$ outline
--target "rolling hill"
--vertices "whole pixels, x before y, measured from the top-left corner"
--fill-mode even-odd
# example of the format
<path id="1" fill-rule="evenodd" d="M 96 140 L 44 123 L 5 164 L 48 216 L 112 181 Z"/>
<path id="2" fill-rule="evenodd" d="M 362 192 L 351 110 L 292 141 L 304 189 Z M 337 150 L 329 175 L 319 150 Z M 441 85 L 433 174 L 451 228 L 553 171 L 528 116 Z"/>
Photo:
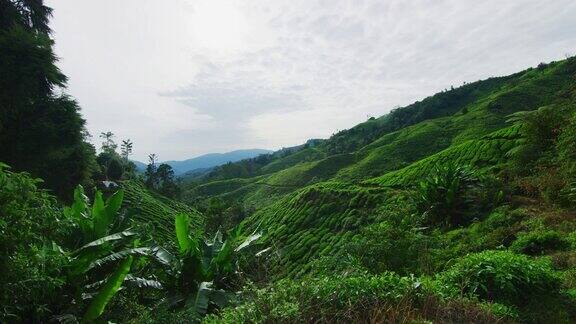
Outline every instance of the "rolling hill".
<path id="1" fill-rule="evenodd" d="M 188 184 L 186 196 L 193 203 L 218 200 L 231 206 L 241 205 L 250 212 L 238 223 L 243 234 L 263 233 L 259 243 L 263 249 L 255 260 L 256 280 L 264 280 L 267 288 L 241 306 L 229 308 L 212 319 L 218 323 L 249 322 L 257 318 L 265 322 L 293 322 L 303 318 L 321 322 L 385 322 L 415 313 L 417 320 L 428 319 L 441 322 L 573 322 L 576 317 L 576 306 L 574 276 L 576 249 L 576 166 L 576 57 L 539 66 L 511 75 L 474 82 L 440 93 L 338 133 L 325 140 L 317 140 L 265 159 L 248 159 L 216 168 L 202 181 Z M 408 306 L 387 301 L 394 291 L 388 280 L 404 280 L 417 290 L 393 295 L 403 301 L 429 296 Z M 519 269 L 542 269 L 532 280 Z M 551 278 L 544 291 L 534 278 Z M 442 290 L 454 283 L 459 282 L 451 293 Z M 464 298 L 451 305 L 450 298 Z M 399 315 L 392 310 L 400 306 Z"/>
<path id="2" fill-rule="evenodd" d="M 574 105 L 574 78 L 576 74 L 576 59 L 545 64 L 509 76 L 494 78 L 467 84 L 462 87 L 440 93 L 376 119 L 372 119 L 313 145 L 305 145 L 286 155 L 257 166 L 256 171 L 241 177 L 225 177 L 220 167 L 213 170 L 214 178 L 188 187 L 187 195 L 196 199 L 217 197 L 225 201 L 239 201 L 256 211 L 240 224 L 248 232 L 264 228 L 266 241 L 284 252 L 277 262 L 278 276 L 302 275 L 311 270 L 311 262 L 324 255 L 332 255 L 344 244 L 357 235 L 389 206 L 385 203 L 398 191 L 407 190 L 427 176 L 435 166 L 450 163 L 464 164 L 482 172 L 494 174 L 503 169 L 508 159 L 507 152 L 516 146 L 520 137 L 519 128 L 506 122 L 509 115 L 521 111 L 529 111 L 544 106 L 560 108 Z M 245 166 L 247 161 L 240 161 L 233 165 Z"/>

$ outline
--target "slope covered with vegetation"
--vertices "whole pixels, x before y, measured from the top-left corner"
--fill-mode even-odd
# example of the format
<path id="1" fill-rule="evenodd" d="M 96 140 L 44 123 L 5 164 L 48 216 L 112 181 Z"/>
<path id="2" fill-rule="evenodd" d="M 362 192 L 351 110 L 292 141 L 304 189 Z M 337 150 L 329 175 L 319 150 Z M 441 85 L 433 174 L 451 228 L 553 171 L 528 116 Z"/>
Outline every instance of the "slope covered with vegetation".
<path id="1" fill-rule="evenodd" d="M 133 142 L 123 139 L 119 152 L 112 131 L 100 134 L 103 141 L 99 155 L 85 140 L 84 124 L 75 101 L 55 90 L 64 90 L 65 77 L 56 68 L 48 24 L 50 10 L 40 1 L 0 1 L 0 69 L 0 119 L 0 267 L 0 322 L 95 322 L 162 323 L 203 322 L 211 323 L 378 322 L 525 322 L 576 323 L 576 58 L 545 64 L 509 76 L 493 78 L 452 88 L 329 137 L 216 168 L 207 174 L 178 184 L 173 169 L 151 153 L 145 174 L 136 174 L 130 159 Z"/>
<path id="2" fill-rule="evenodd" d="M 537 259 L 553 258 L 547 270 L 563 278 L 567 296 L 573 288 L 572 240 L 576 223 L 571 215 L 574 184 L 573 162 L 566 158 L 567 151 L 574 152 L 567 139 L 573 131 L 572 117 L 576 111 L 576 59 L 569 60 L 542 65 L 510 76 L 472 83 L 437 95 L 337 134 L 313 147 L 306 147 L 269 164 L 284 166 L 276 169 L 261 168 L 257 176 L 218 181 L 220 189 L 205 196 L 224 201 L 238 201 L 256 208 L 240 225 L 245 232 L 263 231 L 262 245 L 270 247 L 267 257 L 255 261 L 260 272 L 265 268 L 266 280 L 316 277 L 328 274 L 375 274 L 390 270 L 402 275 L 440 276 L 456 260 L 472 253 L 494 250 L 507 250 L 527 255 L 526 249 L 538 249 Z M 570 302 L 547 313 L 505 302 L 505 306 L 514 309 L 507 316 L 522 321 L 535 318 L 567 321 L 575 312 Z M 214 182 L 207 181 L 189 189 L 196 202 L 204 196 L 198 189 L 212 186 Z M 325 310 L 304 311 L 305 303 L 291 305 L 298 316 Z M 273 319 L 273 313 L 267 313 L 263 319 Z M 269 307 L 262 305 L 252 303 L 250 307 Z M 534 212 L 536 207 L 543 215 Z M 490 295 L 486 300 L 495 301 Z"/>

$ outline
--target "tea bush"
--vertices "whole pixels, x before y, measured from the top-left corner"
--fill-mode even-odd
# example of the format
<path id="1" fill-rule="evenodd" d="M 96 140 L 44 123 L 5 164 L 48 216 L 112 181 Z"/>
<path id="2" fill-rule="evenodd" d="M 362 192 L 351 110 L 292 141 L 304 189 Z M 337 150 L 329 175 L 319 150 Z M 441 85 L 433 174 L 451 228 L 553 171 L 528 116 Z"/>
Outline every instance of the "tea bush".
<path id="1" fill-rule="evenodd" d="M 508 251 L 485 251 L 479 253 L 471 254 L 459 260 L 452 266 L 438 276 L 440 285 L 456 294 L 475 297 L 483 300 L 499 302 L 514 305 L 521 305 L 532 298 L 544 298 L 551 295 L 558 295 L 560 287 L 560 278 L 554 271 L 549 261 L 545 259 L 537 260 Z"/>
<path id="2" fill-rule="evenodd" d="M 530 255 L 541 255 L 548 251 L 563 250 L 567 249 L 571 243 L 558 232 L 553 230 L 547 230 L 545 231 L 538 231 L 521 234 L 512 244 L 510 247 L 511 250 L 518 253 L 522 253 Z"/>

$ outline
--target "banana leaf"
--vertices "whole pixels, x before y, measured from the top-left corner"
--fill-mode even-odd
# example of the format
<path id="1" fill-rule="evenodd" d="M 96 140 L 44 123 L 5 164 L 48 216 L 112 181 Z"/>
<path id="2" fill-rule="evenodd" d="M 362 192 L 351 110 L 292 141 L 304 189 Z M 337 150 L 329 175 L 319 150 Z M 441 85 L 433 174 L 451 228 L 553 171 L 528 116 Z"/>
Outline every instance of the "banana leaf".
<path id="1" fill-rule="evenodd" d="M 96 319 L 104 312 L 105 308 L 109 302 L 114 296 L 120 288 L 125 278 L 129 272 L 134 258 L 130 256 L 123 260 L 117 269 L 108 279 L 103 287 L 92 301 L 89 306 L 83 318 L 83 321 L 92 321 Z"/>

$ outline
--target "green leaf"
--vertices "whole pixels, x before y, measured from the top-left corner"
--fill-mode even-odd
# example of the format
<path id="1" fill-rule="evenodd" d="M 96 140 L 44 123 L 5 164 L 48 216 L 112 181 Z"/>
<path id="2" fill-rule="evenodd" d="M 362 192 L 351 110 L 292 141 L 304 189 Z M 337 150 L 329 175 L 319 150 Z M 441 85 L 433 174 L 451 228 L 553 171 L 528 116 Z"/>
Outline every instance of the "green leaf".
<path id="1" fill-rule="evenodd" d="M 102 195 L 101 191 L 97 191 L 95 194 L 94 200 L 92 208 L 92 216 L 94 224 L 94 231 L 95 237 L 100 237 L 105 236 L 108 228 L 109 221 Z"/>
<path id="2" fill-rule="evenodd" d="M 103 287 L 92 301 L 89 306 L 83 318 L 84 321 L 92 321 L 101 316 L 104 311 L 106 306 L 120 288 L 125 278 L 129 272 L 134 258 L 130 256 L 120 263 L 118 268 L 108 279 Z"/>
<path id="3" fill-rule="evenodd" d="M 124 195 L 124 191 L 121 189 L 117 191 L 107 199 L 106 204 L 106 208 L 105 206 L 107 216 L 110 223 L 113 221 L 116 215 L 120 209 L 121 207 Z"/>
<path id="4" fill-rule="evenodd" d="M 109 252 L 107 248 L 101 245 L 99 248 L 84 250 L 76 255 L 71 261 L 68 266 L 69 274 L 74 277 L 84 274 L 87 270 L 91 263 Z"/>
<path id="5" fill-rule="evenodd" d="M 92 219 L 89 218 L 88 214 L 88 209 L 89 199 L 85 194 L 82 186 L 78 185 L 74 191 L 74 200 L 73 204 L 69 207 L 64 207 L 64 215 L 69 218 L 75 221 L 81 229 L 83 237 L 85 240 L 92 236 L 93 230 L 93 224 Z"/>
<path id="6" fill-rule="evenodd" d="M 157 280 L 153 280 L 137 277 L 128 274 L 125 279 L 125 282 L 139 288 L 141 288 L 162 289 L 163 288 L 162 284 L 158 281 Z"/>
<path id="7" fill-rule="evenodd" d="M 128 256 L 150 256 L 152 252 L 152 249 L 147 247 L 137 248 L 128 249 L 106 255 L 106 256 L 95 260 L 89 264 L 85 271 L 88 271 L 95 268 L 104 266 L 106 264 L 120 260 Z"/>
<path id="8" fill-rule="evenodd" d="M 192 307 L 199 315 L 206 315 L 210 302 L 214 304 L 221 308 L 226 306 L 231 298 L 231 294 L 223 290 L 217 289 L 212 288 L 213 284 L 212 282 L 200 282 L 197 292 L 193 296 L 193 298 L 188 301 L 188 307 Z"/>
<path id="9" fill-rule="evenodd" d="M 192 244 L 191 239 L 189 235 L 189 231 L 190 221 L 187 214 L 180 213 L 176 215 L 175 220 L 175 229 L 177 238 L 181 253 L 185 253 L 192 248 Z"/>
<path id="10" fill-rule="evenodd" d="M 193 299 L 193 304 L 192 306 L 196 313 L 203 315 L 207 313 L 207 310 L 209 305 L 212 282 L 201 282 L 198 290 L 195 295 Z"/>
<path id="11" fill-rule="evenodd" d="M 163 248 L 159 247 L 155 247 L 151 249 L 149 256 L 154 260 L 165 266 L 169 267 L 173 267 L 175 263 L 179 262 L 178 261 L 177 257 L 176 257 L 169 252 Z"/>
<path id="12" fill-rule="evenodd" d="M 125 239 L 136 235 L 137 233 L 133 232 L 129 230 L 125 230 L 125 231 L 117 233 L 112 234 L 98 239 L 86 244 L 74 252 L 73 254 L 76 254 L 86 249 L 95 247 L 100 246 L 106 243 L 112 242 Z"/>

